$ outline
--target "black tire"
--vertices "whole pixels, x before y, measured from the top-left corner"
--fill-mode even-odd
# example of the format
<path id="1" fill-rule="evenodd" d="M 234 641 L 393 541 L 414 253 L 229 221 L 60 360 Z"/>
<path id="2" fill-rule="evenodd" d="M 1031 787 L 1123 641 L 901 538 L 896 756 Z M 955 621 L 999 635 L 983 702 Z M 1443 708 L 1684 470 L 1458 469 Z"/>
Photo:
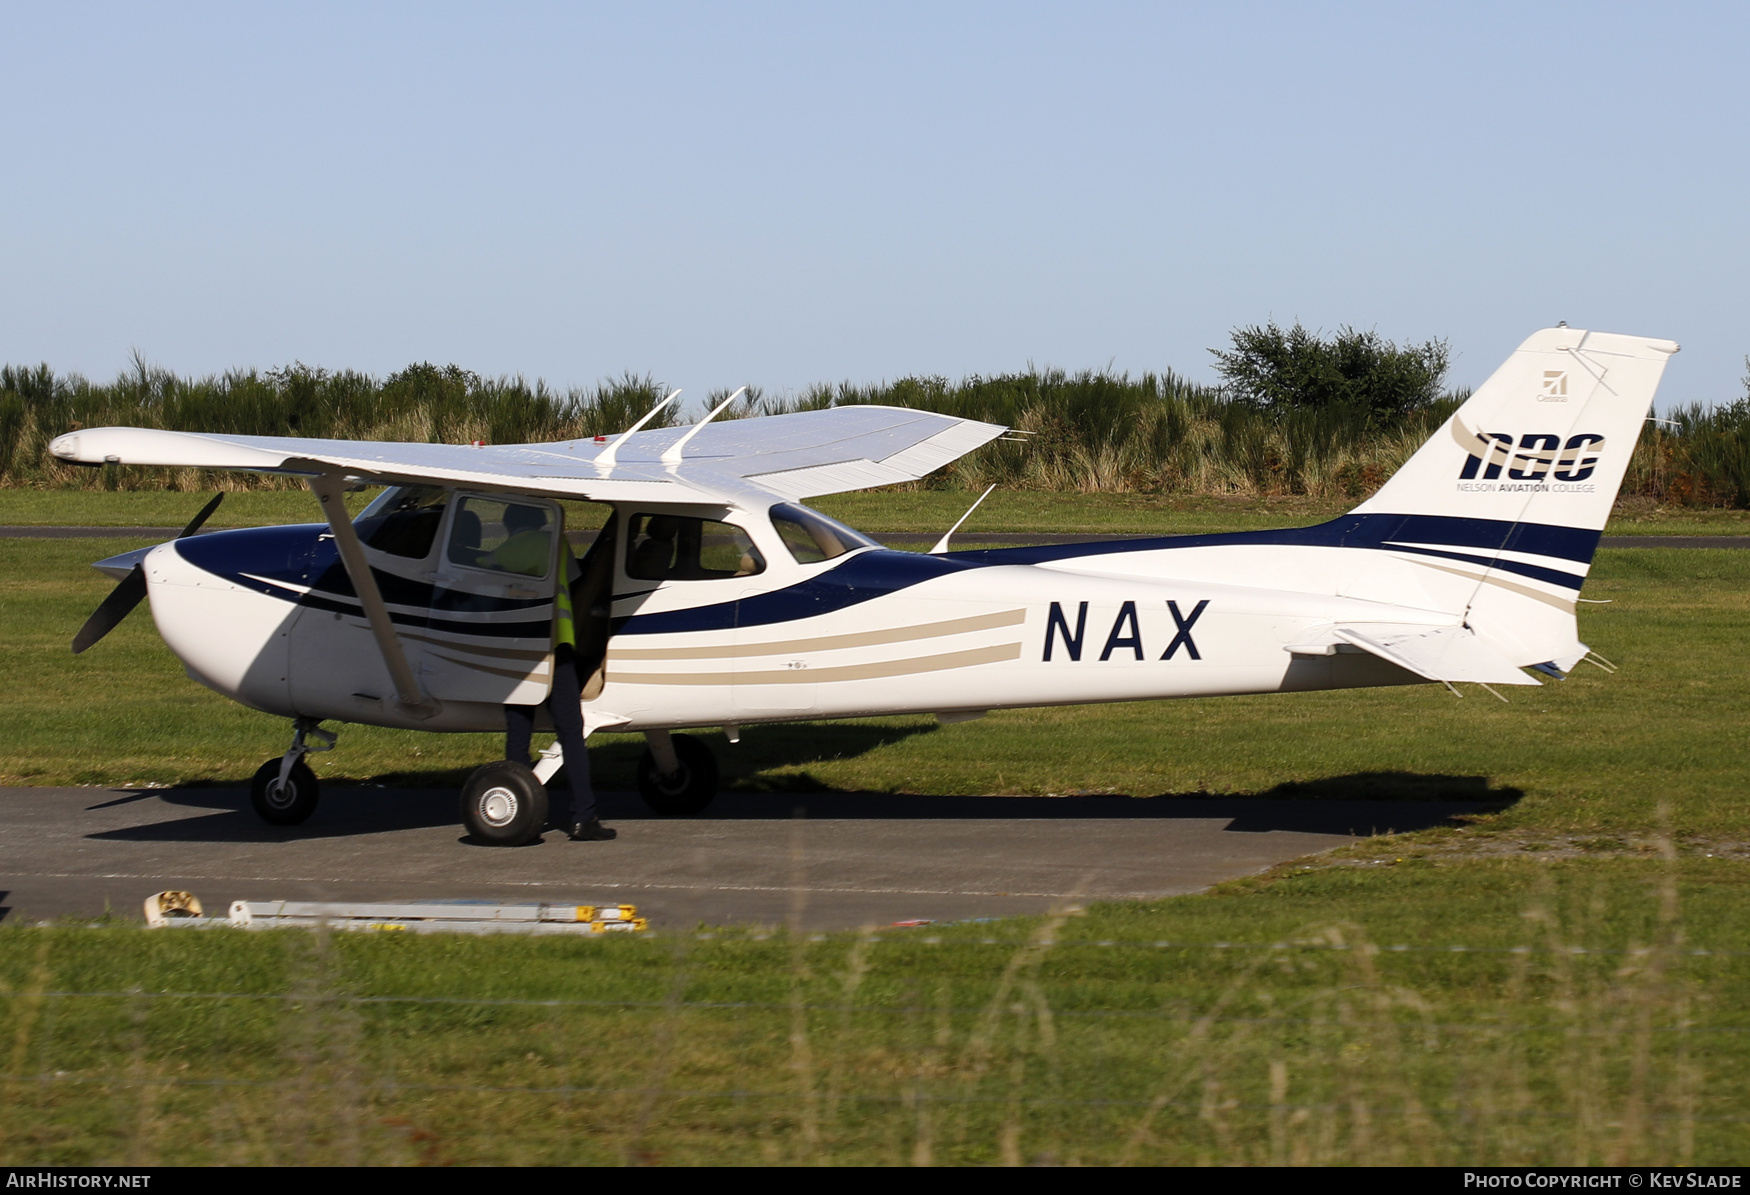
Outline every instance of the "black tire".
<path id="1" fill-rule="evenodd" d="M 320 789 L 317 778 L 301 758 L 293 764 L 282 787 L 279 780 L 282 757 L 266 761 L 253 776 L 251 784 L 251 802 L 258 815 L 270 825 L 283 826 L 298 825 L 308 819 L 317 807 Z"/>
<path id="2" fill-rule="evenodd" d="M 714 754 L 706 744 L 691 736 L 676 733 L 671 739 L 680 767 L 678 773 L 665 781 L 659 772 L 653 753 L 647 748 L 640 759 L 637 772 L 639 791 L 648 806 L 659 814 L 670 816 L 694 815 L 703 811 L 715 797 L 719 783 L 719 769 Z"/>
<path id="3" fill-rule="evenodd" d="M 546 824 L 548 813 L 548 796 L 545 788 L 528 765 L 502 760 L 479 767 L 464 784 L 461 793 L 461 818 L 466 828 L 476 841 L 499 846 L 519 846 L 540 836 Z"/>

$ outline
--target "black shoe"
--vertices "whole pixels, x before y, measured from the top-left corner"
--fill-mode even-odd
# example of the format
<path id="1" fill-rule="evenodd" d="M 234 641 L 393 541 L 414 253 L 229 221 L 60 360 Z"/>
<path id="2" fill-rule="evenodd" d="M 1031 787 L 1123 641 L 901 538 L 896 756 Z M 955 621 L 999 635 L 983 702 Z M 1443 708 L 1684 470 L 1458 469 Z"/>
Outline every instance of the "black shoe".
<path id="1" fill-rule="evenodd" d="M 599 818 L 592 818 L 587 821 L 575 824 L 569 832 L 570 841 L 605 841 L 617 838 L 617 830 L 603 826 Z"/>

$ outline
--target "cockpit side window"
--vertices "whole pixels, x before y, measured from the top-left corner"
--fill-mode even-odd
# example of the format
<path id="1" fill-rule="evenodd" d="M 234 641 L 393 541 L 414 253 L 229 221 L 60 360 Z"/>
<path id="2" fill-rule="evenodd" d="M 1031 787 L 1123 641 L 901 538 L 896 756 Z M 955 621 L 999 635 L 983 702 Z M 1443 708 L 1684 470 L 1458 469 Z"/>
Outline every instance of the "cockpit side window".
<path id="1" fill-rule="evenodd" d="M 390 555 L 416 559 L 422 559 L 430 554 L 451 492 L 441 487 L 407 486 L 386 490 L 357 517 L 354 526 L 362 542 L 372 548 Z"/>
<path id="2" fill-rule="evenodd" d="M 478 568 L 539 578 L 547 576 L 552 555 L 554 528 L 553 511 L 546 505 L 472 496 L 463 498 L 451 529 L 447 556 L 453 562 Z"/>
<path id="3" fill-rule="evenodd" d="M 857 549 L 880 546 L 868 537 L 813 510 L 796 504 L 778 504 L 769 509 L 773 526 L 798 563 L 807 564 L 831 559 Z"/>
<path id="4" fill-rule="evenodd" d="M 633 514 L 627 521 L 626 573 L 631 578 L 654 581 L 716 579 L 757 575 L 765 570 L 765 560 L 742 527 L 693 516 L 665 514 Z"/>

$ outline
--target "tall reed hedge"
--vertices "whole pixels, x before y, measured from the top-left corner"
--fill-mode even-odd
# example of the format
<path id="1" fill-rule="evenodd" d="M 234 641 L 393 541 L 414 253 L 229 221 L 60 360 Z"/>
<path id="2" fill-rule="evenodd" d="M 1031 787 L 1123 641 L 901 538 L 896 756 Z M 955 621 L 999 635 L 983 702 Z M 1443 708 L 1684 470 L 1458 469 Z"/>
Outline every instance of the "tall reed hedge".
<path id="1" fill-rule="evenodd" d="M 956 489 L 998 483 L 1010 488 L 1110 492 L 1361 497 L 1378 487 L 1466 396 L 1452 393 L 1391 422 L 1352 407 L 1267 407 L 1175 375 L 1031 369 L 989 378 L 906 377 L 892 383 L 819 385 L 787 398 L 768 398 L 754 388 L 731 414 L 740 417 L 859 403 L 886 403 L 993 421 L 1030 433 L 1025 443 L 998 441 L 930 478 L 927 485 Z M 303 366 L 186 379 L 139 361 L 107 385 L 42 367 L 0 367 L 0 485 L 178 489 L 272 485 L 273 479 L 201 476 L 196 470 L 89 470 L 62 465 L 45 452 L 52 437 L 80 427 L 122 425 L 247 434 L 444 442 L 522 443 L 602 434 L 624 429 L 665 394 L 653 378 L 632 375 L 562 392 L 520 377 L 485 378 L 453 365 L 417 364 L 383 378 Z M 1750 396 L 1718 408 L 1687 407 L 1646 426 L 1623 491 L 1669 504 L 1750 507 Z"/>

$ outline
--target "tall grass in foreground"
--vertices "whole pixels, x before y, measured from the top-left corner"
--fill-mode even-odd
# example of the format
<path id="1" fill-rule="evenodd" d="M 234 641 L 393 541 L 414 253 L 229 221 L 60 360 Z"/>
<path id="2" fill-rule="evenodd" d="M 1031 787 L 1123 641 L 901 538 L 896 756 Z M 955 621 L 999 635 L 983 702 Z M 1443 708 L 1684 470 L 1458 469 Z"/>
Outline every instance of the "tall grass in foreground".
<path id="1" fill-rule="evenodd" d="M 1026 443 L 999 441 L 957 462 L 922 484 L 953 489 L 999 484 L 1009 489 L 1359 498 L 1373 492 L 1466 397 L 1455 393 L 1393 420 L 1350 407 L 1266 409 L 1175 375 L 1030 370 L 991 378 L 906 378 L 876 385 L 819 385 L 787 398 L 765 397 L 755 388 L 729 415 L 741 417 L 860 403 L 892 404 L 1000 423 L 1026 433 Z M 486 379 L 454 366 L 415 365 L 381 380 L 357 372 L 294 367 L 186 379 L 136 360 L 132 369 L 106 385 L 47 368 L 0 367 L 0 484 L 75 487 L 206 489 L 290 484 L 189 470 L 76 468 L 50 459 L 45 447 L 56 435 L 80 427 L 122 425 L 227 433 L 438 442 L 529 443 L 622 431 L 665 394 L 652 379 L 636 377 L 560 392 L 521 377 Z M 1623 493 L 1678 505 L 1750 507 L 1750 400 L 1719 408 L 1685 407 L 1664 423 L 1650 423 L 1637 447 Z"/>
<path id="2" fill-rule="evenodd" d="M 1062 911 L 1030 922 L 949 927 L 933 939 L 891 930 L 839 936 L 681 933 L 665 939 L 594 941 L 74 929 L 0 931 L 11 1039 L 0 1107 L 0 1148 L 9 1164 L 534 1163 L 1704 1164 L 1741 1163 L 1745 1121 L 1744 959 L 1689 950 L 1673 851 L 1663 841 L 1664 865 L 1554 876 L 1548 865 L 1520 864 L 1508 881 L 1529 893 L 1520 915 L 1440 928 L 1407 947 L 1347 918 L 1286 921 L 1322 904 L 1315 877 L 1296 911 L 1263 895 L 1238 912 L 1221 898 Z M 1429 902 L 1437 886 L 1398 885 L 1398 900 Z"/>

